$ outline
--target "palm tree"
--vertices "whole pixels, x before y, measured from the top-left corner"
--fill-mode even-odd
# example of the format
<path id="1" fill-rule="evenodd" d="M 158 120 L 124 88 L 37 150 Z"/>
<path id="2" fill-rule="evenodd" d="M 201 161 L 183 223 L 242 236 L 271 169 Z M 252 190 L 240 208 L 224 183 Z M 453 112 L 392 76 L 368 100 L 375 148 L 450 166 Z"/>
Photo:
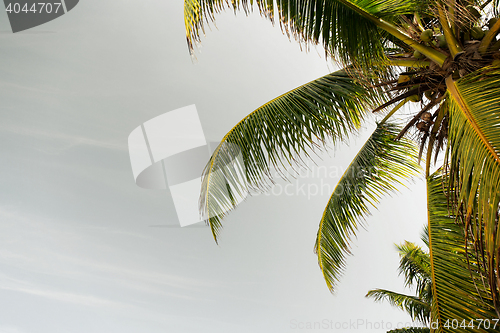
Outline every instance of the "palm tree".
<path id="1" fill-rule="evenodd" d="M 329 289 L 333 291 L 344 268 L 352 237 L 360 224 L 385 193 L 392 191 L 408 177 L 419 172 L 417 161 L 425 159 L 425 174 L 428 180 L 429 242 L 433 286 L 446 286 L 435 291 L 432 315 L 440 318 L 471 318 L 476 314 L 500 317 L 500 231 L 498 227 L 500 196 L 500 42 L 496 37 L 500 29 L 500 0 L 255 0 L 260 13 L 271 20 L 278 19 L 284 33 L 306 45 L 319 44 L 324 47 L 325 54 L 338 62 L 342 69 L 287 92 L 253 111 L 226 134 L 208 162 L 203 177 L 200 208 L 217 241 L 222 225 L 222 220 L 245 192 L 266 189 L 272 181 L 270 169 L 275 168 L 284 172 L 313 150 L 324 147 L 327 141 L 341 142 L 368 120 L 370 111 L 385 115 L 346 171 L 328 202 L 319 226 L 315 247 L 320 267 Z M 204 28 L 224 9 L 251 11 L 253 0 L 185 0 L 184 12 L 188 44 L 192 53 Z M 401 106 L 411 103 L 418 109 L 401 129 L 396 124 Z M 431 173 L 431 165 L 436 162 L 441 151 L 445 157 L 440 174 Z M 241 155 L 241 161 L 230 168 L 224 167 Z M 451 220 L 445 226 L 429 227 L 434 223 Z"/>
<path id="2" fill-rule="evenodd" d="M 456 223 L 456 216 L 450 215 L 447 200 L 448 189 L 442 187 L 443 183 L 448 183 L 443 172 L 439 171 L 428 177 L 428 200 L 429 220 L 422 237 L 423 241 L 429 249 L 429 253 L 425 252 L 418 246 L 410 242 L 406 242 L 398 247 L 401 256 L 399 272 L 404 275 L 406 286 L 416 286 L 416 296 L 410 296 L 380 289 L 370 290 L 366 296 L 379 301 L 385 299 L 395 306 L 407 311 L 413 319 L 430 326 L 430 328 L 409 327 L 390 331 L 387 333 L 467 332 L 498 332 L 498 325 L 490 325 L 497 322 L 495 308 L 489 287 L 485 282 L 479 268 L 481 261 L 480 254 L 469 252 L 462 245 L 467 243 L 463 229 L 463 225 Z M 488 324 L 483 326 L 481 320 Z"/>
<path id="3" fill-rule="evenodd" d="M 427 325 L 439 332 L 468 331 L 489 332 L 498 331 L 497 327 L 480 327 L 474 319 L 483 318 L 494 318 L 495 310 L 486 286 L 481 280 L 481 275 L 477 267 L 480 263 L 477 255 L 467 252 L 462 246 L 465 241 L 462 226 L 456 223 L 454 217 L 449 215 L 446 200 L 446 191 L 441 186 L 443 182 L 441 173 L 437 172 L 429 178 L 428 186 L 429 200 L 429 223 L 425 228 L 421 239 L 430 251 L 426 253 L 422 248 L 413 243 L 407 241 L 397 247 L 400 255 L 399 273 L 404 276 L 406 286 L 415 287 L 416 297 L 381 289 L 370 290 L 366 296 L 377 301 L 386 300 L 391 304 L 409 313 L 413 320 Z M 431 329 L 423 327 L 408 327 L 391 331 L 387 333 L 428 333 Z M 459 326 L 464 322 L 466 330 Z"/>
<path id="4" fill-rule="evenodd" d="M 392 305 L 401 309 L 409 313 L 412 319 L 423 324 L 429 324 L 432 300 L 432 282 L 430 266 L 430 257 L 428 253 L 423 251 L 421 247 L 413 243 L 407 241 L 397 246 L 399 252 L 400 258 L 399 274 L 404 276 L 405 280 L 405 286 L 410 287 L 415 287 L 416 296 L 406 295 L 383 289 L 377 289 L 371 290 L 367 293 L 366 297 L 379 301 L 386 300 Z M 428 235 L 426 232 L 424 241 L 428 242 Z"/>

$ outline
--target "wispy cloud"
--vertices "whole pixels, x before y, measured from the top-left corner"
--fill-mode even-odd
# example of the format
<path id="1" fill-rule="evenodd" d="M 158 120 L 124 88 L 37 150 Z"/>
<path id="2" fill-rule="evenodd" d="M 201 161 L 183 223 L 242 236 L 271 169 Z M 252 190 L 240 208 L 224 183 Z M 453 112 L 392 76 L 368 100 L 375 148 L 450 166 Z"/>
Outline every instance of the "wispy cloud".
<path id="1" fill-rule="evenodd" d="M 68 293 L 55 289 L 49 292 L 45 287 L 34 287 L 31 283 L 40 277 L 50 282 L 54 289 L 58 281 L 65 281 L 65 283 L 77 285 L 84 281 L 99 288 L 122 289 L 189 300 L 196 299 L 200 300 L 200 292 L 215 288 L 214 282 L 207 281 L 199 277 L 193 277 L 165 272 L 168 267 L 151 266 L 154 262 L 147 264 L 141 261 L 141 254 L 137 252 L 137 258 L 129 260 L 119 260 L 123 265 L 117 264 L 114 254 L 119 254 L 122 245 L 136 236 L 132 233 L 115 233 L 107 228 L 81 227 L 68 221 L 60 222 L 38 216 L 34 216 L 14 209 L 0 206 L 0 220 L 4 221 L 0 227 L 0 234 L 4 235 L 0 249 L 0 263 L 9 269 L 0 278 L 0 289 L 8 289 L 64 301 L 70 301 L 88 304 L 106 304 L 88 296 Z M 114 243 L 103 242 L 102 240 L 116 239 L 118 237 L 122 238 L 122 242 Z M 29 280 L 25 280 L 26 274 L 18 275 L 18 271 L 29 272 Z M 96 251 L 109 255 L 95 258 Z M 86 248 L 92 248 L 94 252 L 81 251 Z M 103 237 L 103 233 L 108 233 L 109 237 Z M 138 239 L 146 241 L 143 236 Z M 20 280 L 17 276 L 24 276 Z"/>
<path id="2" fill-rule="evenodd" d="M 24 84 L 17 84 L 10 81 L 0 80 L 0 87 L 2 87 L 2 90 L 7 90 L 5 89 L 12 88 L 18 90 L 22 90 L 26 91 L 39 93 L 44 94 L 59 94 L 64 92 L 63 90 L 52 88 L 43 87 L 43 88 L 39 87 L 31 86 Z"/>
<path id="3" fill-rule="evenodd" d="M 14 135 L 35 138 L 43 140 L 58 140 L 59 146 L 53 150 L 61 151 L 73 148 L 73 147 L 82 145 L 114 150 L 127 151 L 127 145 L 126 141 L 120 142 L 117 140 L 98 140 L 90 137 L 70 135 L 65 133 L 52 131 L 44 131 L 43 129 L 32 127 L 24 127 L 17 125 L 4 123 L 0 125 L 0 131 L 9 132 Z"/>
<path id="4" fill-rule="evenodd" d="M 17 327 L 13 326 L 0 326 L 0 333 L 25 333 L 25 331 Z"/>
<path id="5" fill-rule="evenodd" d="M 132 307 L 129 304 L 113 301 L 92 295 L 88 295 L 65 292 L 47 289 L 42 287 L 30 287 L 18 285 L 4 285 L 5 280 L 0 278 L 1 283 L 0 289 L 25 293 L 58 301 L 80 305 L 94 307 L 101 307 L 128 308 Z M 13 281 L 10 277 L 8 280 Z"/>

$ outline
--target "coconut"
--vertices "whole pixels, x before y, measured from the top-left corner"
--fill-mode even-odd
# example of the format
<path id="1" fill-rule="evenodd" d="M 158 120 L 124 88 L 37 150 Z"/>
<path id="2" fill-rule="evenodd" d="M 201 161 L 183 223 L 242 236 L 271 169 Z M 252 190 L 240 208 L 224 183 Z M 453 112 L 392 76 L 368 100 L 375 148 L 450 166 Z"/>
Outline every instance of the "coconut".
<path id="1" fill-rule="evenodd" d="M 416 94 L 414 95 L 413 95 L 409 97 L 408 98 L 409 101 L 413 102 L 417 102 L 421 101 L 421 99 L 420 95 Z"/>
<path id="2" fill-rule="evenodd" d="M 432 118 L 432 116 L 430 112 L 425 112 L 421 114 L 420 118 L 425 122 L 430 122 Z"/>
<path id="3" fill-rule="evenodd" d="M 481 40 L 484 37 L 485 33 L 480 27 L 472 27 L 471 31 L 471 37 L 477 40 Z"/>
<path id="4" fill-rule="evenodd" d="M 423 132 L 428 130 L 428 124 L 424 123 L 426 122 L 421 121 L 416 124 L 417 129 L 418 129 Z"/>
<path id="5" fill-rule="evenodd" d="M 425 97 L 430 100 L 434 100 L 436 96 L 436 92 L 432 90 L 428 90 L 424 92 Z"/>
<path id="6" fill-rule="evenodd" d="M 416 50 L 415 50 L 413 54 L 413 57 L 417 59 L 423 59 L 426 57 L 423 54 Z"/>
<path id="7" fill-rule="evenodd" d="M 431 29 L 427 29 L 422 32 L 420 37 L 423 42 L 431 42 L 433 37 L 433 31 Z"/>
<path id="8" fill-rule="evenodd" d="M 490 30 L 492 29 L 494 25 L 498 20 L 498 18 L 491 18 L 488 22 L 488 26 Z"/>
<path id="9" fill-rule="evenodd" d="M 448 48 L 448 45 L 446 39 L 444 35 L 439 35 L 438 37 L 437 35 L 438 46 L 439 48 L 446 49 Z"/>
<path id="10" fill-rule="evenodd" d="M 410 81 L 411 77 L 409 75 L 405 75 L 403 74 L 399 76 L 398 80 L 398 84 L 402 84 Z"/>
<path id="11" fill-rule="evenodd" d="M 481 9 L 477 7 L 472 5 L 468 5 L 467 7 L 466 5 L 466 9 L 472 17 L 477 19 L 481 18 Z"/>

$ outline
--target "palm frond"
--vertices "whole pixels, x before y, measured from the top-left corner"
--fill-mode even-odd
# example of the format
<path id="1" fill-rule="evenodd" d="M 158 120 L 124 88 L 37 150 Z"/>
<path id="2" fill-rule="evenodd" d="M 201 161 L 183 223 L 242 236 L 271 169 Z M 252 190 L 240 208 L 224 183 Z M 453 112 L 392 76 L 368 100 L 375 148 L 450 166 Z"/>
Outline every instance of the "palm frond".
<path id="1" fill-rule="evenodd" d="M 455 329 L 443 327 L 447 322 L 449 323 L 455 319 L 460 323 L 464 320 L 468 323 L 479 318 L 492 320 L 497 318 L 492 300 L 478 270 L 479 264 L 476 256 L 472 253 L 466 253 L 464 248 L 465 240 L 463 228 L 463 224 L 456 222 L 456 217 L 449 214 L 448 205 L 447 190 L 443 185 L 448 181 L 439 173 L 435 173 L 427 179 L 429 229 L 429 246 L 431 262 L 431 270 L 433 290 L 433 301 L 431 313 L 431 322 L 436 322 L 440 325 L 436 333 L 457 332 L 466 332 L 467 329 Z M 484 327 L 479 328 L 473 332 L 492 332 L 498 330 L 485 330 Z"/>
<path id="2" fill-rule="evenodd" d="M 336 54 L 344 64 L 359 64 L 365 66 L 381 65 L 386 59 L 384 53 L 383 37 L 384 32 L 376 26 L 380 19 L 397 24 L 399 15 L 414 13 L 422 8 L 421 1 L 407 0 L 274 0 L 255 0 L 261 15 L 274 20 L 276 5 L 278 12 L 278 18 L 283 31 L 288 35 L 306 43 L 321 44 L 329 55 Z M 191 51 L 196 43 L 200 41 L 200 36 L 204 31 L 204 26 L 215 20 L 215 14 L 225 9 L 240 10 L 247 12 L 252 9 L 253 1 L 249 0 L 228 1 L 220 0 L 185 0 L 184 10 L 187 40 Z"/>
<path id="3" fill-rule="evenodd" d="M 498 233 L 500 193 L 500 68 L 488 67 L 475 72 L 455 82 L 451 78 L 447 79 L 449 111 L 450 115 L 448 152 L 451 174 L 450 180 L 456 195 L 456 207 L 466 222 L 466 230 L 473 244 L 478 244 L 485 256 L 484 272 L 488 279 L 497 310 L 500 316 L 499 268 L 500 264 L 500 231 Z"/>
<path id="4" fill-rule="evenodd" d="M 493 0 L 493 12 L 496 18 L 497 17 L 500 15 L 500 0 Z M 483 1 L 486 2 L 491 2 L 489 1 Z"/>
<path id="5" fill-rule="evenodd" d="M 430 263 L 429 254 L 423 251 L 421 247 L 413 243 L 406 241 L 406 242 L 397 246 L 400 256 L 400 265 L 398 269 L 400 274 L 404 276 L 405 280 L 405 285 L 411 287 L 416 285 L 417 289 L 417 294 L 423 293 L 425 288 L 430 282 L 431 278 L 430 273 Z"/>
<path id="6" fill-rule="evenodd" d="M 186 32 L 186 36 L 189 50 L 192 54 L 195 44 L 201 41 L 200 36 L 205 33 L 205 25 L 207 25 L 215 20 L 215 14 L 221 12 L 226 7 L 227 1 L 223 0 L 184 0 L 184 19 Z"/>
<path id="7" fill-rule="evenodd" d="M 416 149 L 411 141 L 404 139 L 397 141 L 393 140 L 399 132 L 399 128 L 393 124 L 381 123 L 361 149 L 339 182 L 327 205 L 320 223 L 315 248 L 318 257 L 318 261 L 329 289 L 333 290 L 345 266 L 345 260 L 350 248 L 350 240 L 355 234 L 359 223 L 369 214 L 368 207 L 375 206 L 382 195 L 395 190 L 395 186 L 418 169 L 416 162 Z"/>
<path id="8" fill-rule="evenodd" d="M 412 320 L 417 320 L 422 323 L 428 323 L 430 315 L 430 304 L 424 301 L 417 297 L 398 293 L 387 290 L 381 289 L 375 289 L 369 291 L 365 297 L 374 299 L 374 300 L 379 302 L 384 300 L 389 302 L 393 306 L 405 311 L 411 315 Z"/>
<path id="9" fill-rule="evenodd" d="M 300 155 L 322 146 L 328 140 L 335 142 L 345 139 L 349 133 L 358 128 L 366 113 L 365 108 L 377 100 L 376 89 L 368 90 L 354 80 L 343 71 L 337 71 L 288 92 L 265 104 L 246 117 L 226 134 L 207 164 L 203 174 L 200 208 L 203 218 L 210 224 L 213 234 L 216 239 L 221 227 L 221 219 L 237 205 L 234 197 L 242 197 L 241 191 L 250 190 L 258 191 L 269 186 L 269 182 L 272 178 L 271 172 L 272 168 L 284 172 L 287 167 L 300 163 Z M 241 156 L 241 162 L 236 162 L 239 156 Z"/>

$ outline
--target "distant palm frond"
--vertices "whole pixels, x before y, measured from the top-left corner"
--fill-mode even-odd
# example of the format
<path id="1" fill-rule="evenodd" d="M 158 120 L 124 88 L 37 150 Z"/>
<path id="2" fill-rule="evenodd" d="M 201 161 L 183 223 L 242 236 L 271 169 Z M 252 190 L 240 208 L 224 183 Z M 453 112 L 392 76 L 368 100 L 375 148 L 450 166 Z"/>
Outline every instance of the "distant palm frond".
<path id="1" fill-rule="evenodd" d="M 410 287 L 417 286 L 417 294 L 421 293 L 425 287 L 429 283 L 431 278 L 429 254 L 425 252 L 416 244 L 410 242 L 406 242 L 397 246 L 401 258 L 400 260 L 399 273 L 405 277 L 405 285 Z"/>
<path id="2" fill-rule="evenodd" d="M 424 324 L 428 323 L 431 309 L 430 304 L 423 301 L 419 298 L 415 296 L 410 296 L 382 289 L 377 289 L 373 290 L 370 290 L 365 297 L 372 298 L 376 301 L 387 300 L 390 304 L 403 310 L 410 314 L 413 320 L 417 320 Z"/>

